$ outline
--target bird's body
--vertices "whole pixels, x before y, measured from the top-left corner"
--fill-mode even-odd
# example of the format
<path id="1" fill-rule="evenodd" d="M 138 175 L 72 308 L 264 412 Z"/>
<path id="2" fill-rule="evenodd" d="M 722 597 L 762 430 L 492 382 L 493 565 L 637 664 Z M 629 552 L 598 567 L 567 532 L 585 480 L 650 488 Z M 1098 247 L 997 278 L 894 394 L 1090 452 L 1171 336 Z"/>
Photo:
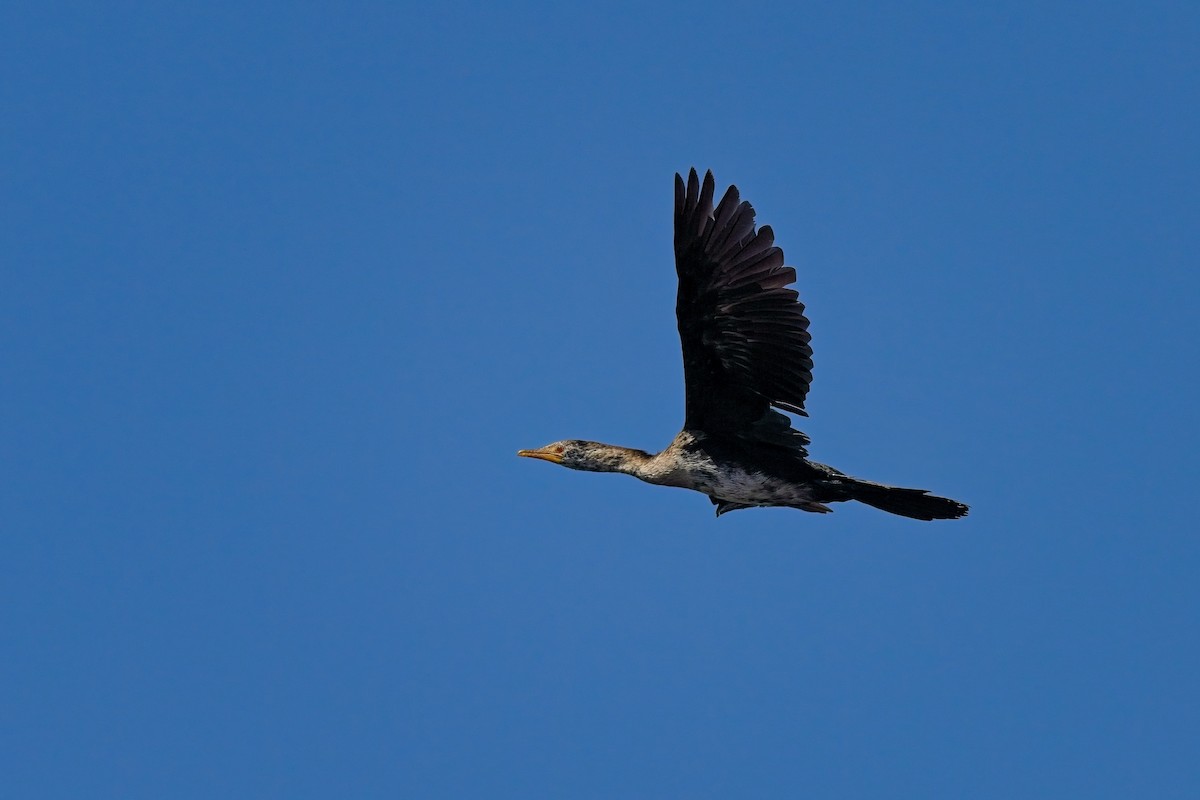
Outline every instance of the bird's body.
<path id="1" fill-rule="evenodd" d="M 702 432 L 683 430 L 668 448 L 650 459 L 645 481 L 696 490 L 725 503 L 748 506 L 802 506 L 812 501 L 814 483 L 820 473 L 803 458 L 789 458 L 786 453 L 772 460 L 737 442 L 723 442 Z"/>
<path id="2" fill-rule="evenodd" d="M 785 265 L 768 226 L 755 230 L 753 210 L 732 185 L 716 209 L 711 206 L 715 184 L 709 172 L 702 183 L 693 169 L 686 184 L 676 175 L 675 246 L 679 286 L 676 309 L 685 367 L 686 409 L 685 426 L 668 448 L 657 454 L 592 442 L 569 440 L 518 453 L 577 469 L 627 473 L 650 483 L 691 489 L 709 495 L 718 516 L 728 511 L 760 506 L 782 506 L 817 512 L 829 512 L 828 503 L 854 499 L 890 512 L 918 519 L 958 518 L 968 513 L 965 505 L 918 490 L 887 486 L 855 478 L 807 458 L 808 436 L 792 427 L 790 419 L 776 409 L 802 414 L 811 377 L 812 357 L 808 324 L 796 292 L 786 287 L 796 279 L 795 271 Z"/>

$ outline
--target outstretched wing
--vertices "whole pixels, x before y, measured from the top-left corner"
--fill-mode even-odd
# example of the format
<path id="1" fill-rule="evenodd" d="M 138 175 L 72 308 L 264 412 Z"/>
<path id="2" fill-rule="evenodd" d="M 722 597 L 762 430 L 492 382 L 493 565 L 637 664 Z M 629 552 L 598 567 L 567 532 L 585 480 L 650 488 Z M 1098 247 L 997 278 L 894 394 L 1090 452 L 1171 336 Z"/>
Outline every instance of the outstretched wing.
<path id="1" fill-rule="evenodd" d="M 808 438 L 791 428 L 788 417 L 771 410 L 771 406 L 805 416 L 804 402 L 811 380 L 812 356 L 808 323 L 796 291 L 787 287 L 796 280 L 795 270 L 786 266 L 769 225 L 755 231 L 753 206 L 741 200 L 736 186 L 730 186 L 719 205 L 713 210 L 714 180 L 710 171 L 701 183 L 693 168 L 686 183 L 677 173 L 675 185 L 675 254 L 679 282 L 676 308 L 683 353 L 686 390 L 686 428 L 802 447 Z"/>

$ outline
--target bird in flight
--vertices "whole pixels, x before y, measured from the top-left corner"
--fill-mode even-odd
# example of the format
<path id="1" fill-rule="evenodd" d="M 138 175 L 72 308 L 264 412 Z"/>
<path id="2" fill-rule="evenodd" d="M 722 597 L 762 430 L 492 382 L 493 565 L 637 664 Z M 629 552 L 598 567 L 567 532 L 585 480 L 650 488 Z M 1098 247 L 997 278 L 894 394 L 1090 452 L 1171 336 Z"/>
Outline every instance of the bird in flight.
<path id="1" fill-rule="evenodd" d="M 691 489 L 708 495 L 718 515 L 751 507 L 780 506 L 822 513 L 831 511 L 830 503 L 854 500 L 891 513 L 920 520 L 957 519 L 969 513 L 967 505 L 917 489 L 895 487 L 853 477 L 807 458 L 809 440 L 782 411 L 807 416 L 804 406 L 812 376 L 809 324 L 796 291 L 787 287 L 797 279 L 795 269 L 786 266 L 769 225 L 756 229 L 753 209 L 732 184 L 714 210 L 714 180 L 710 170 L 701 182 L 694 168 L 686 180 L 675 175 L 674 245 L 678 283 L 676 311 L 684 364 L 686 413 L 683 428 L 667 448 L 658 453 L 581 440 L 562 440 L 537 449 L 518 451 L 519 456 L 540 459 L 578 470 L 627 473 L 649 483 Z"/>

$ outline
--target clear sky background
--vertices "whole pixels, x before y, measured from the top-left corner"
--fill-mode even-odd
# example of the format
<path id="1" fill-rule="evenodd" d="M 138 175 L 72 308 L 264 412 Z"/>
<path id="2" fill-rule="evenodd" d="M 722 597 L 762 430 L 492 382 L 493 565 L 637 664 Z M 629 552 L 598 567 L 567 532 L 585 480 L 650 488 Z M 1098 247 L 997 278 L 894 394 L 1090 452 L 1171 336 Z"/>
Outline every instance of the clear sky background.
<path id="1" fill-rule="evenodd" d="M 411 797 L 416 798 L 1038 797 L 1195 798 L 1200 789 L 1196 384 L 1200 174 L 1200 5 L 1183 3 L 598 4 L 594 3 L 5 4 L 0 27 L 0 795 L 13 798 Z M 824 516 L 770 508 L 715 517 L 704 496 L 515 458 L 516 449 L 579 437 L 656 450 L 669 442 L 684 416 L 671 247 L 672 174 L 694 165 L 738 186 L 776 232 L 809 310 L 816 364 L 806 429 L 815 458 L 862 477 L 931 489 L 972 505 L 965 521 L 922 524 L 851 504 Z"/>

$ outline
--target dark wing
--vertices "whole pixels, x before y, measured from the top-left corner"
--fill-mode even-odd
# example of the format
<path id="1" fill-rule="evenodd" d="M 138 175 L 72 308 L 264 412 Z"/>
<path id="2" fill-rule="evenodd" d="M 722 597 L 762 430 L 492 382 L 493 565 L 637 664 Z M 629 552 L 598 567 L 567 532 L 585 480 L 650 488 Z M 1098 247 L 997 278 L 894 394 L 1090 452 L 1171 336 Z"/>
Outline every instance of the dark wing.
<path id="1" fill-rule="evenodd" d="M 702 186 L 693 168 L 686 183 L 677 173 L 675 187 L 675 254 L 679 282 L 676 308 L 683 353 L 686 390 L 686 428 L 717 434 L 725 434 L 802 448 L 808 439 L 790 427 L 790 420 L 770 407 L 805 415 L 804 404 L 811 380 L 812 356 L 808 323 L 796 291 L 786 287 L 797 279 L 794 269 L 786 266 L 769 225 L 755 231 L 753 207 L 741 201 L 736 186 L 730 186 L 717 208 L 713 210 L 714 180 L 711 172 L 706 173 Z"/>

